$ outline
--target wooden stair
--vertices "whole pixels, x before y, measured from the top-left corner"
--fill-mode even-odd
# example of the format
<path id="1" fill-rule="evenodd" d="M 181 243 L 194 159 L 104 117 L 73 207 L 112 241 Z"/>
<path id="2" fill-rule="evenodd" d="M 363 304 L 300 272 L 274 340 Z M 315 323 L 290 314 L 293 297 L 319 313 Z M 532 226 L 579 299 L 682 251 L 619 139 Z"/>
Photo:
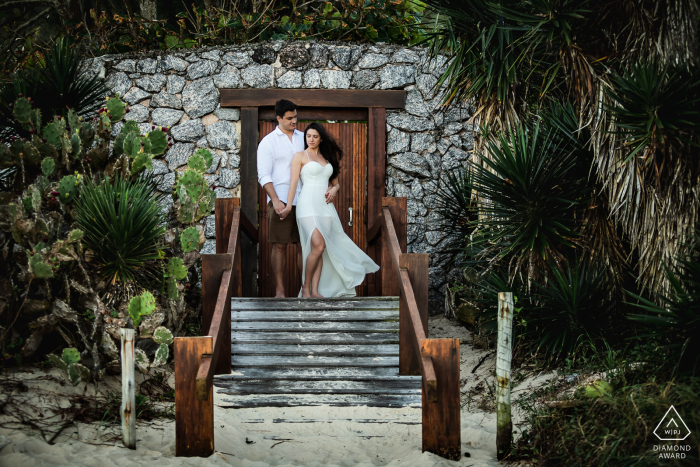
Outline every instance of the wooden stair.
<path id="1" fill-rule="evenodd" d="M 233 408 L 310 406 L 317 405 L 391 407 L 421 406 L 421 376 L 398 376 L 399 348 L 399 297 L 359 297 L 339 299 L 312 299 L 232 298 L 232 374 L 215 376 L 214 383 L 218 392 L 230 395 L 221 406 Z"/>

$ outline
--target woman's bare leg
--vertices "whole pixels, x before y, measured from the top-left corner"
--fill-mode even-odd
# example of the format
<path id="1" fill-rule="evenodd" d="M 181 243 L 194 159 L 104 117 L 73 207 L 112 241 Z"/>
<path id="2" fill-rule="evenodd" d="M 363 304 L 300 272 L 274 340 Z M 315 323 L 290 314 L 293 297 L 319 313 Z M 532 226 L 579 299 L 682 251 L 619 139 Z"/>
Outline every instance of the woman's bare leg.
<path id="1" fill-rule="evenodd" d="M 304 281 L 302 287 L 302 298 L 311 298 L 311 293 L 310 286 L 313 281 L 313 277 L 317 267 L 322 257 L 323 252 L 325 248 L 325 240 L 318 229 L 314 229 L 311 236 L 310 245 L 310 251 L 307 257 Z"/>
<path id="2" fill-rule="evenodd" d="M 321 273 L 323 265 L 323 257 L 322 254 L 312 278 L 311 285 L 311 296 L 315 298 L 325 298 L 318 291 L 318 286 L 320 281 Z"/>

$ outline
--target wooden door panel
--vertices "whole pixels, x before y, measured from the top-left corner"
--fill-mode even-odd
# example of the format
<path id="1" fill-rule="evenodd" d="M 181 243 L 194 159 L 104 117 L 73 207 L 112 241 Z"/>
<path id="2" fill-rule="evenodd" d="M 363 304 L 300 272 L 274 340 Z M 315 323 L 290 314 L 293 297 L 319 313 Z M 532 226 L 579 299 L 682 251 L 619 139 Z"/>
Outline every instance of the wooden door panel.
<path id="1" fill-rule="evenodd" d="M 339 181 L 341 188 L 334 203 L 345 232 L 363 251 L 367 251 L 366 239 L 367 175 L 367 123 L 323 123 L 324 128 L 338 142 L 344 154 L 340 164 L 341 169 Z M 259 192 L 259 236 L 260 240 L 258 290 L 261 297 L 274 296 L 275 284 L 270 265 L 271 244 L 268 243 L 268 225 L 266 195 L 261 186 Z M 298 245 L 288 245 L 287 250 L 286 266 L 284 271 L 285 291 L 286 296 L 297 296 L 302 282 L 301 274 L 296 265 L 297 249 L 302 248 Z M 277 122 L 260 121 L 260 139 L 275 129 Z M 356 287 L 356 295 L 361 296 L 366 295 L 366 283 Z M 303 132 L 309 122 L 298 122 L 298 129 Z M 349 225 L 350 216 L 349 207 L 353 207 L 353 226 Z"/>

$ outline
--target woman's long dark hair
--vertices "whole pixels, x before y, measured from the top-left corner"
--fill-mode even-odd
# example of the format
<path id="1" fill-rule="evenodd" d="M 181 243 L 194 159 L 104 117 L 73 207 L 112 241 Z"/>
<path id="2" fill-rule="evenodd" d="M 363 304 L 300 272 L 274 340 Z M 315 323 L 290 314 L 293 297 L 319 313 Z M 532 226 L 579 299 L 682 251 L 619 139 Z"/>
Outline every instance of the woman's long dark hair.
<path id="1" fill-rule="evenodd" d="M 330 180 L 334 179 L 339 175 L 340 169 L 339 163 L 343 156 L 343 152 L 340 148 L 335 140 L 328 134 L 323 126 L 317 122 L 313 122 L 308 125 L 304 133 L 304 144 L 305 150 L 308 146 L 306 139 L 307 132 L 311 129 L 315 130 L 319 133 L 321 140 L 319 147 L 320 154 L 332 165 L 333 171 Z"/>

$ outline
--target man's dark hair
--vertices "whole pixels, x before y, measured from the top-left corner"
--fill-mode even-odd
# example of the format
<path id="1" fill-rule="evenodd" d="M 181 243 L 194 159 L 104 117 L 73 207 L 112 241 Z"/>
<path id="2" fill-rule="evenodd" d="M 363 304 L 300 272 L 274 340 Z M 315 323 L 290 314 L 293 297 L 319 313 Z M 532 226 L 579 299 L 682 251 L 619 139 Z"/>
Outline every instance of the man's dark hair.
<path id="1" fill-rule="evenodd" d="M 276 102 L 275 107 L 275 114 L 281 118 L 284 118 L 285 113 L 290 111 L 294 111 L 297 109 L 297 105 L 290 101 L 285 99 L 281 99 Z"/>

